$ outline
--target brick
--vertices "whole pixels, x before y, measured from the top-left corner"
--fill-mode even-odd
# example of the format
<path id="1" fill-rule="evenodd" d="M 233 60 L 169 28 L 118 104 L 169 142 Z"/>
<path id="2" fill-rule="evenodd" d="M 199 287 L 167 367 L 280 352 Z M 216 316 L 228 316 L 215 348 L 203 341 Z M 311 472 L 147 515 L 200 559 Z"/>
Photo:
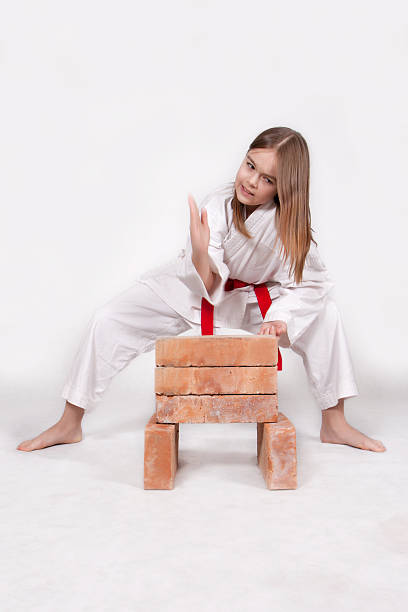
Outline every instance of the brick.
<path id="1" fill-rule="evenodd" d="M 162 423 L 222 423 L 245 422 L 273 422 L 278 420 L 278 402 L 277 395 L 233 395 L 177 395 L 173 396 L 161 395 L 156 395 L 156 421 Z"/>
<path id="2" fill-rule="evenodd" d="M 278 420 L 274 423 L 257 423 L 257 454 L 258 464 L 262 472 L 266 485 L 268 489 L 297 489 L 297 466 L 296 443 L 296 434 L 294 426 L 283 413 L 278 412 Z"/>
<path id="3" fill-rule="evenodd" d="M 267 335 L 231 336 L 223 335 L 217 336 L 206 335 L 202 336 L 169 337 L 163 336 L 156 339 L 155 348 L 156 365 L 162 366 L 276 366 L 278 358 L 278 339 Z"/>
<path id="4" fill-rule="evenodd" d="M 156 422 L 156 413 L 154 413 L 147 424 L 145 429 L 144 448 L 144 489 L 173 489 L 178 464 L 179 424 L 161 424 Z"/>
<path id="5" fill-rule="evenodd" d="M 155 390 L 156 394 L 175 395 L 184 395 L 193 394 L 197 395 L 208 394 L 277 394 L 277 367 L 254 366 L 234 367 L 177 367 L 167 366 L 155 368 Z"/>

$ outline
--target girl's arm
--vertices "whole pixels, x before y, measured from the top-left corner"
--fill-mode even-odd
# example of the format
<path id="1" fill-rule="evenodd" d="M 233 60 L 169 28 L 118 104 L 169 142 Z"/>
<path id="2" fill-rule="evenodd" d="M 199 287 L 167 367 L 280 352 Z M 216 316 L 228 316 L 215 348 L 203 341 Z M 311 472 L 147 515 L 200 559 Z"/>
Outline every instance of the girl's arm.
<path id="1" fill-rule="evenodd" d="M 185 248 L 179 256 L 177 268 L 177 277 L 195 294 L 202 297 L 215 306 L 225 297 L 224 285 L 230 274 L 229 268 L 224 261 L 223 239 L 228 230 L 225 218 L 224 207 L 224 199 L 222 195 L 210 193 L 202 202 L 200 208 L 202 212 L 202 221 L 200 220 L 199 211 L 194 209 L 196 205 L 193 199 L 189 199 L 190 211 L 190 231 Z"/>
<path id="2" fill-rule="evenodd" d="M 264 318 L 264 323 L 278 321 L 286 323 L 288 337 L 292 343 L 305 331 L 314 320 L 324 306 L 327 298 L 335 286 L 318 252 L 316 245 L 312 243 L 306 259 L 303 274 L 303 279 L 300 284 L 296 284 L 293 277 L 288 276 L 288 262 L 282 265 L 280 271 L 273 279 L 280 282 L 279 297 L 274 299 Z"/>
<path id="3" fill-rule="evenodd" d="M 210 292 L 214 281 L 214 275 L 210 268 L 210 262 L 208 254 L 208 250 L 210 238 L 210 229 L 208 223 L 207 210 L 202 207 L 201 218 L 196 202 L 190 193 L 188 198 L 190 211 L 190 237 L 192 248 L 192 261 L 204 284 L 208 292 Z"/>
<path id="4" fill-rule="evenodd" d="M 215 273 L 211 270 L 210 265 L 210 260 L 208 254 L 209 253 L 195 254 L 193 250 L 192 261 L 206 288 L 208 293 L 210 293 L 215 279 Z"/>

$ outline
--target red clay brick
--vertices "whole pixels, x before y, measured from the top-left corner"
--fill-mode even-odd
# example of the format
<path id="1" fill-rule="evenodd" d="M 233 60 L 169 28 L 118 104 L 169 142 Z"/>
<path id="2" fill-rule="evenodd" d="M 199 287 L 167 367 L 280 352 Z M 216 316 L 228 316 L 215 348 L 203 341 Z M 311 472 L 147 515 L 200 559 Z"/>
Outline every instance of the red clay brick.
<path id="1" fill-rule="evenodd" d="M 156 394 L 156 421 L 162 423 L 221 423 L 244 422 L 273 422 L 278 420 L 278 402 L 277 395 L 181 395 L 169 396 Z"/>
<path id="2" fill-rule="evenodd" d="M 297 466 L 296 443 L 296 434 L 294 426 L 284 414 L 279 411 L 277 423 L 257 423 L 257 453 L 258 463 L 264 477 L 266 485 L 268 489 L 297 489 Z"/>
<path id="3" fill-rule="evenodd" d="M 177 367 L 167 366 L 155 368 L 155 393 L 169 395 L 235 394 L 277 394 L 277 367 L 257 367 Z"/>
<path id="4" fill-rule="evenodd" d="M 156 339 L 155 348 L 156 365 L 161 366 L 276 366 L 278 357 L 278 339 L 265 335 L 235 336 L 222 335 L 218 336 L 204 335 L 205 336 L 160 337 Z"/>
<path id="5" fill-rule="evenodd" d="M 144 451 L 144 489 L 173 489 L 178 464 L 179 424 L 160 424 L 156 422 L 156 413 L 154 413 L 145 428 Z"/>

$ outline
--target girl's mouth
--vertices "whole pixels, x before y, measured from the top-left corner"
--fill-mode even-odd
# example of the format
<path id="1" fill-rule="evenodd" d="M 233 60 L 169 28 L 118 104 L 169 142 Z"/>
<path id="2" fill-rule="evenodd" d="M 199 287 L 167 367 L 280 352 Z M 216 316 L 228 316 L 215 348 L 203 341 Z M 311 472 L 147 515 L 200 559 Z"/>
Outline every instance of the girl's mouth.
<path id="1" fill-rule="evenodd" d="M 247 191 L 243 185 L 241 185 L 241 189 L 245 195 L 249 196 L 253 196 L 253 194 L 252 194 L 248 191 Z"/>

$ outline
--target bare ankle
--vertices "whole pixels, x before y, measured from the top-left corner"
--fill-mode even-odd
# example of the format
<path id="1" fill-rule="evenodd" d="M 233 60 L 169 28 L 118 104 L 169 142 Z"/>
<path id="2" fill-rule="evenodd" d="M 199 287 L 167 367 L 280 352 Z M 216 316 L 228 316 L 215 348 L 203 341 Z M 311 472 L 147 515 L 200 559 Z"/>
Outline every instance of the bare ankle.
<path id="1" fill-rule="evenodd" d="M 341 398 L 335 406 L 322 410 L 322 423 L 328 423 L 333 420 L 345 420 L 344 411 L 344 398 Z"/>
<path id="2" fill-rule="evenodd" d="M 85 411 L 84 409 L 80 407 L 70 403 L 71 402 L 66 401 L 64 412 L 61 417 L 59 422 L 69 426 L 73 426 L 80 425 Z"/>

